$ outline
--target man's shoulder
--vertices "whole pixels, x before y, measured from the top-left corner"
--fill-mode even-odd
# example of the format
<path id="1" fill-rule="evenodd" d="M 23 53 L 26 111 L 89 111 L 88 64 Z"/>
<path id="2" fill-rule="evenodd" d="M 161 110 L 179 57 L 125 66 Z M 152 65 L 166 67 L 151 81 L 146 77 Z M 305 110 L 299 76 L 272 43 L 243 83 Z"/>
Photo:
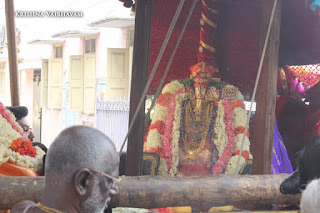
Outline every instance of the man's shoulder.
<path id="1" fill-rule="evenodd" d="M 37 205 L 37 204 L 31 201 L 25 200 L 26 201 L 22 201 L 14 205 L 11 209 L 11 213 L 25 213 L 32 207 L 36 207 Z"/>

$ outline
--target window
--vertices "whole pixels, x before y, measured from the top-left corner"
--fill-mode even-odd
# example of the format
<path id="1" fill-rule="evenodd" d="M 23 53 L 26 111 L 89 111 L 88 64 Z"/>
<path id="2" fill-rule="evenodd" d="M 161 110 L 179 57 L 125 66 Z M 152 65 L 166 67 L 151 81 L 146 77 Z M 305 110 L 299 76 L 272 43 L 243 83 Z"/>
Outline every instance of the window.
<path id="1" fill-rule="evenodd" d="M 62 58 L 63 56 L 63 46 L 61 45 L 57 46 L 55 46 L 54 49 L 55 49 L 55 53 L 54 58 Z"/>
<path id="2" fill-rule="evenodd" d="M 95 45 L 96 39 L 94 38 L 92 39 L 86 39 L 85 42 L 85 53 L 95 53 Z"/>

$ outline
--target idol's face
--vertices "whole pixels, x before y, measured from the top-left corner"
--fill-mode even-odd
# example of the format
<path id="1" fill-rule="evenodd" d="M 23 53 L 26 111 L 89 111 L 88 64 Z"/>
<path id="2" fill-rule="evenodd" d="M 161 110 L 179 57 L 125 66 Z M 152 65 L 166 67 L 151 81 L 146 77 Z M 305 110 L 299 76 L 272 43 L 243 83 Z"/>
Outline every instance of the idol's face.
<path id="1" fill-rule="evenodd" d="M 196 99 L 204 99 L 206 94 L 207 88 L 207 86 L 205 86 L 195 85 L 195 95 Z"/>

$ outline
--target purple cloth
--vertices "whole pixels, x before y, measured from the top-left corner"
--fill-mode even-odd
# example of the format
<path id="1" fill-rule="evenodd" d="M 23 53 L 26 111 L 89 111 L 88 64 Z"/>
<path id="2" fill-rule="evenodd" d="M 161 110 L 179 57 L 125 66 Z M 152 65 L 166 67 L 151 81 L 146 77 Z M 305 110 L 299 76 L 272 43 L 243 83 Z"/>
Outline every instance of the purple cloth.
<path id="1" fill-rule="evenodd" d="M 282 138 L 278 129 L 276 117 L 275 119 L 274 138 L 273 142 L 273 146 L 272 165 L 272 169 L 271 174 L 286 173 L 292 173 L 293 171 L 293 169 L 284 144 Z"/>

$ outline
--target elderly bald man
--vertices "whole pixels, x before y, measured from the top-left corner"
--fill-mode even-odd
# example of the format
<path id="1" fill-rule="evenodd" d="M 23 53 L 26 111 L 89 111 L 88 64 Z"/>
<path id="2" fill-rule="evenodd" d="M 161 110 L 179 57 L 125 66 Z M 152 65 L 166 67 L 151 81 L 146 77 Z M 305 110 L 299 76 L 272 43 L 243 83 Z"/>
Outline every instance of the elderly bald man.
<path id="1" fill-rule="evenodd" d="M 112 197 L 119 193 L 118 185 L 119 163 L 119 158 L 116 152 L 114 145 L 108 137 L 96 129 L 84 126 L 75 126 L 64 130 L 60 133 L 51 146 L 47 155 L 46 164 L 45 186 L 42 194 L 41 201 L 37 204 L 30 201 L 23 201 L 17 204 L 11 209 L 11 213 L 23 212 L 26 213 L 49 212 L 88 213 L 92 212 L 97 213 L 102 213 L 109 203 Z"/>

